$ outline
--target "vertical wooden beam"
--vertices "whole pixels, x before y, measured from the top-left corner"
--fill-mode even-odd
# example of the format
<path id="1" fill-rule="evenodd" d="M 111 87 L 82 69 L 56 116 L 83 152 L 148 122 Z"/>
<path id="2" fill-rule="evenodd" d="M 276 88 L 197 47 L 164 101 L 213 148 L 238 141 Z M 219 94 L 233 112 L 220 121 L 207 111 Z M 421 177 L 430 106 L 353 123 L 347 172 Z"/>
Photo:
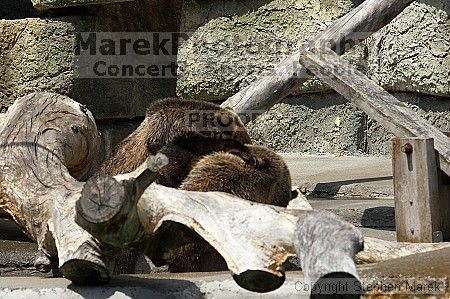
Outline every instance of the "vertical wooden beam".
<path id="1" fill-rule="evenodd" d="M 436 237 L 442 235 L 443 225 L 450 220 L 442 218 L 440 210 L 439 178 L 438 171 L 438 163 L 434 148 L 434 142 L 432 138 L 414 138 L 395 138 L 393 141 L 393 149 L 392 157 L 393 161 L 394 187 L 397 241 L 402 242 L 429 242 L 438 241 Z"/>

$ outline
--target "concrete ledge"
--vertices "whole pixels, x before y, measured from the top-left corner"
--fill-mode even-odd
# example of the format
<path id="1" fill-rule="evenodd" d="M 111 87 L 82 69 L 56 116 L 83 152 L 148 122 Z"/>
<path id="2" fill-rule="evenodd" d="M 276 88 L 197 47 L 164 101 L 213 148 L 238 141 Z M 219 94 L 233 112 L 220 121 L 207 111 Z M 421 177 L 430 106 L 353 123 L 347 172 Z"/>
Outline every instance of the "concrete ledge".
<path id="1" fill-rule="evenodd" d="M 324 197 L 348 197 L 371 198 L 393 198 L 392 167 L 390 158 L 382 157 L 346 156 L 338 157 L 331 155 L 282 154 L 290 170 L 293 184 L 301 187 L 313 196 Z"/>
<path id="2" fill-rule="evenodd" d="M 87 298 L 211 298 L 308 298 L 307 293 L 297 291 L 299 283 L 303 283 L 303 276 L 301 272 L 288 272 L 285 284 L 278 290 L 265 294 L 253 293 L 240 288 L 234 281 L 229 273 L 203 273 L 175 274 L 124 276 L 115 277 L 109 284 L 101 287 L 79 287 L 72 285 L 67 279 L 29 278 L 8 277 L 0 279 L 0 298 L 6 299 L 27 298 L 53 298 L 57 299 L 62 298 L 74 299 Z"/>
<path id="3" fill-rule="evenodd" d="M 310 200 L 310 203 L 313 209 L 322 210 L 326 210 L 335 214 L 341 217 L 346 221 L 351 223 L 357 227 L 376 228 L 380 229 L 389 228 L 395 228 L 395 220 L 394 201 L 390 199 L 379 199 L 373 200 L 355 199 L 327 200 L 320 199 L 316 200 Z"/>

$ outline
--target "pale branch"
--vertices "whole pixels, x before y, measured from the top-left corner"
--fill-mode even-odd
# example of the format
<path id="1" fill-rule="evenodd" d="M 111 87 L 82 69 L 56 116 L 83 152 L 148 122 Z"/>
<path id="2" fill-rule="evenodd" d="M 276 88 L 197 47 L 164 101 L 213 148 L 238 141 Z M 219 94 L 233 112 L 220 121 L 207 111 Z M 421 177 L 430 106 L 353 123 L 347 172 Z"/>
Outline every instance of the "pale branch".
<path id="1" fill-rule="evenodd" d="M 359 252 L 356 256 L 356 262 L 359 264 L 365 264 L 376 263 L 402 257 L 419 253 L 423 253 L 450 247 L 450 242 L 436 243 L 418 243 L 396 242 L 388 241 L 375 238 L 365 237 L 364 242 L 364 251 Z"/>
<path id="2" fill-rule="evenodd" d="M 107 272 L 103 253 L 97 249 L 97 241 L 88 233 L 74 223 L 74 206 L 83 185 L 83 183 L 74 178 L 82 179 L 88 173 L 91 164 L 97 153 L 99 137 L 92 114 L 82 105 L 64 96 L 48 93 L 34 93 L 18 99 L 9 109 L 0 131 L 0 206 L 9 213 L 30 238 L 37 242 L 39 251 L 35 264 L 41 271 L 49 271 L 52 265 L 59 262 L 60 266 L 69 265 L 73 268 L 80 266 L 85 269 L 84 276 L 91 269 L 91 274 L 102 280 Z M 69 277 L 76 281 L 78 277 Z"/>
<path id="3" fill-rule="evenodd" d="M 311 49 L 325 46 L 330 48 L 340 55 L 386 25 L 405 9 L 414 0 L 367 0 L 360 5 L 338 20 L 333 24 L 302 47 L 302 49 Z M 299 63 L 300 54 L 302 50 L 298 50 L 281 61 L 274 69 L 267 72 L 260 78 L 231 97 L 222 104 L 222 107 L 233 107 L 237 113 L 241 114 L 243 122 L 248 122 L 273 106 L 291 93 L 293 89 L 303 83 L 310 78 L 305 67 Z"/>
<path id="4" fill-rule="evenodd" d="M 145 236 L 140 237 L 147 243 L 142 246 L 144 253 L 154 260 L 160 260 L 173 244 L 164 243 L 164 237 L 170 232 L 180 229 L 180 224 L 193 230 L 210 244 L 223 256 L 237 283 L 248 290 L 259 292 L 266 292 L 276 289 L 284 282 L 285 276 L 281 266 L 289 256 L 293 256 L 298 252 L 308 252 L 306 260 L 302 260 L 312 281 L 332 272 L 347 272 L 357 279 L 356 269 L 353 261 L 354 255 L 362 245 L 362 235 L 351 225 L 326 212 L 318 211 L 296 211 L 268 205 L 264 205 L 246 201 L 229 194 L 217 192 L 194 192 L 179 190 L 153 184 L 146 190 L 137 204 L 137 211 Z M 95 221 L 91 220 L 89 226 L 83 225 L 83 221 L 77 221 L 98 238 L 115 246 L 119 246 L 122 235 L 134 235 L 117 231 L 117 235 L 109 235 L 104 239 L 103 234 L 91 229 Z M 331 256 L 347 262 L 340 266 L 332 265 L 332 258 L 325 261 L 307 248 L 312 245 L 325 249 Z M 79 220 L 84 214 L 84 204 L 77 204 Z M 118 226 L 115 215 L 110 215 L 111 226 Z M 103 226 L 107 225 L 106 219 L 101 215 L 97 215 Z M 306 242 L 295 242 L 301 236 Z M 88 201 L 88 198 L 81 197 L 80 202 Z M 116 204 L 113 209 L 120 208 L 124 205 Z M 178 245 L 184 243 L 181 236 Z M 338 250 L 337 241 L 342 245 Z M 325 232 L 333 232 L 330 234 L 321 234 Z M 308 260 L 314 257 L 313 262 Z"/>

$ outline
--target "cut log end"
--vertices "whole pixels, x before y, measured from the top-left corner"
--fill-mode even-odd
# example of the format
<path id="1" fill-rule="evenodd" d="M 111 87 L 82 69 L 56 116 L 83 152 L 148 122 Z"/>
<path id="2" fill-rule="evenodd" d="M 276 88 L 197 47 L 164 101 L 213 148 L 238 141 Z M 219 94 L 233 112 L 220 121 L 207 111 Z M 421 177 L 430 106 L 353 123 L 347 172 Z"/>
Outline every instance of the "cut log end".
<path id="1" fill-rule="evenodd" d="M 350 299 L 356 299 L 360 298 L 360 292 L 363 288 L 361 283 L 358 278 L 348 273 L 344 272 L 333 272 L 327 274 L 322 277 L 313 285 L 310 298 L 315 299 L 333 298 Z"/>
<path id="2" fill-rule="evenodd" d="M 110 279 L 109 271 L 104 267 L 101 266 L 96 263 L 81 259 L 72 259 L 66 263 L 59 269 L 63 276 L 71 280 L 73 284 L 80 285 L 100 285 L 108 283 Z"/>
<path id="3" fill-rule="evenodd" d="M 122 212 L 122 208 L 127 189 L 125 185 L 118 182 L 113 178 L 104 176 L 106 177 L 95 177 L 87 181 L 82 190 L 80 199 L 77 203 L 76 206 L 78 214 L 84 220 L 94 224 L 98 224 L 108 222 Z"/>
<path id="4" fill-rule="evenodd" d="M 270 292 L 275 290 L 282 286 L 285 280 L 285 273 L 280 273 L 283 275 L 276 275 L 272 273 L 259 270 L 248 270 L 240 274 L 233 275 L 233 278 L 238 285 L 247 290 L 260 293 Z"/>

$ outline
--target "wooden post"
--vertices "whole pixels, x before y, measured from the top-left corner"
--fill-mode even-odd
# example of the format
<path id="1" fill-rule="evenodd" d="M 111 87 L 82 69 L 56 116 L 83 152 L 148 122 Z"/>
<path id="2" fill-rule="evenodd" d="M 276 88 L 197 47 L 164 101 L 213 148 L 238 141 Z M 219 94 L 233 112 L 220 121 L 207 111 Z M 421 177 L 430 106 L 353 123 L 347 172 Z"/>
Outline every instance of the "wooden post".
<path id="1" fill-rule="evenodd" d="M 394 188 L 396 220 L 397 240 L 400 242 L 431 242 L 435 241 L 432 235 L 437 236 L 442 235 L 443 223 L 440 211 L 439 180 L 438 171 L 433 139 L 431 138 L 394 138 L 393 143 L 392 154 L 394 181 Z"/>
<path id="2" fill-rule="evenodd" d="M 450 238 L 450 186 L 448 176 L 450 172 L 450 139 L 438 129 L 415 113 L 340 57 L 330 49 L 325 48 L 310 50 L 303 50 L 300 56 L 300 62 L 318 77 L 386 128 L 397 136 L 411 136 L 407 139 L 394 139 L 393 160 L 395 185 L 397 232 L 399 241 L 422 242 L 442 241 Z M 409 146 L 404 145 L 409 142 Z M 446 173 L 441 173 L 439 169 Z"/>

